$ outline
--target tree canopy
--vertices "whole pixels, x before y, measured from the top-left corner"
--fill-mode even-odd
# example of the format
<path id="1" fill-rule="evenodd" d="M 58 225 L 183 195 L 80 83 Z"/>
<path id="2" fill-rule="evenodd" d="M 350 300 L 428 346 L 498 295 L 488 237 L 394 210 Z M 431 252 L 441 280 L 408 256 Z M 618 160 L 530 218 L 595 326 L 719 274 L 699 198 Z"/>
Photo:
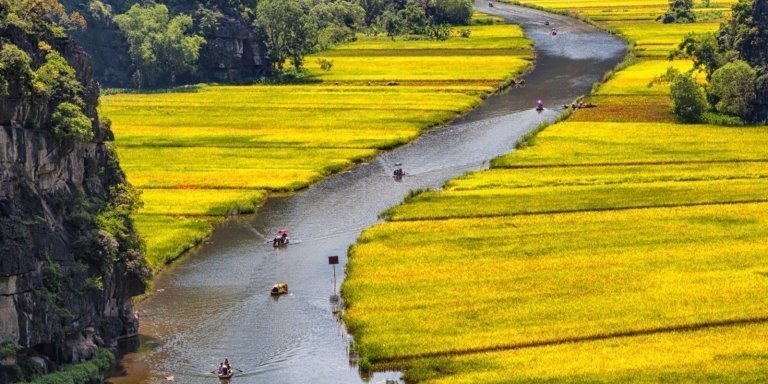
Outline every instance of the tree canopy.
<path id="1" fill-rule="evenodd" d="M 690 35 L 680 44 L 675 54 L 692 57 L 696 68 L 704 70 L 710 82 L 709 97 L 716 110 L 739 117 L 750 122 L 768 121 L 768 48 L 768 0 L 740 0 L 732 8 L 732 18 L 727 22 L 722 24 L 717 32 L 708 34 Z"/>
<path id="2" fill-rule="evenodd" d="M 175 84 L 177 75 L 195 72 L 200 49 L 205 42 L 204 37 L 194 34 L 188 33 L 194 22 L 189 15 L 181 14 L 171 17 L 168 8 L 162 4 L 147 6 L 135 4 L 125 13 L 114 17 L 114 21 L 125 35 L 129 45 L 129 53 L 135 69 L 133 76 L 134 82 L 137 87 L 147 86 L 171 85 Z"/>

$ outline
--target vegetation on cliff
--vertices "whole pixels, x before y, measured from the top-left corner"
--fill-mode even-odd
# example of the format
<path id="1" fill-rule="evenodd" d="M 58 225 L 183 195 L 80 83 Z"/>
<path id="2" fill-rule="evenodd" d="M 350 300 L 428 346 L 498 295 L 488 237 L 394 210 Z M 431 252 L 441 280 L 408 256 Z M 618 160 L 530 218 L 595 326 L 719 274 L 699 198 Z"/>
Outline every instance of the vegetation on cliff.
<path id="1" fill-rule="evenodd" d="M 136 192 L 127 184 L 114 152 L 107 143 L 112 138 L 108 123 L 99 121 L 97 113 L 98 88 L 92 78 L 89 58 L 67 36 L 67 31 L 83 24 L 78 13 L 67 13 L 58 2 L 45 0 L 29 1 L 0 0 L 0 144 L 4 149 L 0 156 L 0 255 L 0 286 L 3 294 L 0 298 L 0 340 L 6 346 L 0 370 L 0 382 L 26 381 L 63 363 L 78 363 L 97 354 L 97 346 L 110 346 L 120 337 L 132 334 L 137 325 L 132 312 L 131 297 L 143 292 L 149 275 L 144 258 L 142 242 L 136 233 L 130 215 L 139 205 Z"/>

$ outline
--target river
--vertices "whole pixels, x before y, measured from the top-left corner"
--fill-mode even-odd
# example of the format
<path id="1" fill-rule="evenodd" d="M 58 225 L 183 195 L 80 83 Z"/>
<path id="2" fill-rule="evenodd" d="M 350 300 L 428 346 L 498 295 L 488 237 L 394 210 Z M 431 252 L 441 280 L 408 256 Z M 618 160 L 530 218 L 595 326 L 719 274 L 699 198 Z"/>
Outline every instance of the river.
<path id="1" fill-rule="evenodd" d="M 528 37 L 536 42 L 536 68 L 525 77 L 527 84 L 490 97 L 474 111 L 444 127 L 426 132 L 421 138 L 288 197 L 270 199 L 255 215 L 241 216 L 218 225 L 210 239 L 156 277 L 151 295 L 137 306 L 142 320 L 139 352 L 127 353 L 121 360 L 122 376 L 109 379 L 112 384 L 162 383 L 171 378 L 180 383 L 218 383 L 218 378 L 210 373 L 225 356 L 240 370 L 232 381 L 238 383 L 377 383 L 389 380 L 399 381 L 399 372 L 379 372 L 363 379 L 348 358 L 349 335 L 333 313 L 334 304 L 328 298 L 334 293 L 333 270 L 327 256 L 338 255 L 341 263 L 335 267 L 339 286 L 341 282 L 348 249 L 363 229 L 377 222 L 379 212 L 402 201 L 410 189 L 438 188 L 447 180 L 471 170 L 486 169 L 489 159 L 513 150 L 516 139 L 543 122 L 557 118 L 559 107 L 590 91 L 592 85 L 623 58 L 627 47 L 621 40 L 575 20 L 509 5 L 477 1 L 474 7 L 522 25 Z M 293 242 L 283 249 L 273 249 L 269 241 L 278 228 L 288 228 Z M 281 280 L 289 285 L 290 293 L 275 299 L 268 294 L 271 286 Z M 402 162 L 407 175 L 399 183 L 391 177 L 395 162 Z M 537 113 L 534 109 L 537 98 L 553 108 Z M 552 26 L 558 30 L 555 37 L 549 32 Z"/>

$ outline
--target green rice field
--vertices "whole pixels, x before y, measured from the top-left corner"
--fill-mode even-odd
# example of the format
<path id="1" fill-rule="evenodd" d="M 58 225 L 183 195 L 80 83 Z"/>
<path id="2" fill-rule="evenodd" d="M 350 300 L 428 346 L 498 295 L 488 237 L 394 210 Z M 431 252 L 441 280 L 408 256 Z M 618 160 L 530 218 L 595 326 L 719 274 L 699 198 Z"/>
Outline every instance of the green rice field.
<path id="1" fill-rule="evenodd" d="M 446 122 L 472 109 L 487 95 L 527 70 L 533 58 L 531 42 L 524 38 L 520 27 L 492 22 L 488 25 L 470 26 L 470 37 L 453 36 L 446 41 L 406 41 L 362 35 L 356 42 L 319 53 L 305 59 L 312 82 L 306 84 L 231 86 L 203 85 L 166 93 L 127 93 L 102 96 L 100 112 L 111 120 L 118 154 L 129 181 L 143 193 L 144 207 L 136 217 L 137 227 L 147 242 L 148 260 L 157 269 L 209 234 L 213 224 L 228 214 L 254 212 L 270 193 L 297 190 L 376 155 L 379 151 L 409 142 L 425 130 Z M 322 71 L 317 63 L 319 58 L 330 60 L 334 63 L 330 71 Z M 478 14 L 477 19 L 490 19 Z"/>

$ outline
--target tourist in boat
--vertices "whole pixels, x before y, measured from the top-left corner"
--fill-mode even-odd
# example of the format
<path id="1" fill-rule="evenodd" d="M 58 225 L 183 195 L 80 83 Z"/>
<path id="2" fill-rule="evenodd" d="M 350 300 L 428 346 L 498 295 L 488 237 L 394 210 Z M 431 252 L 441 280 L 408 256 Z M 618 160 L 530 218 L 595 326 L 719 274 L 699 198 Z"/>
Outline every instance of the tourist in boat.
<path id="1" fill-rule="evenodd" d="M 544 108 L 542 100 L 537 100 L 536 110 L 538 111 L 542 111 Z"/>

